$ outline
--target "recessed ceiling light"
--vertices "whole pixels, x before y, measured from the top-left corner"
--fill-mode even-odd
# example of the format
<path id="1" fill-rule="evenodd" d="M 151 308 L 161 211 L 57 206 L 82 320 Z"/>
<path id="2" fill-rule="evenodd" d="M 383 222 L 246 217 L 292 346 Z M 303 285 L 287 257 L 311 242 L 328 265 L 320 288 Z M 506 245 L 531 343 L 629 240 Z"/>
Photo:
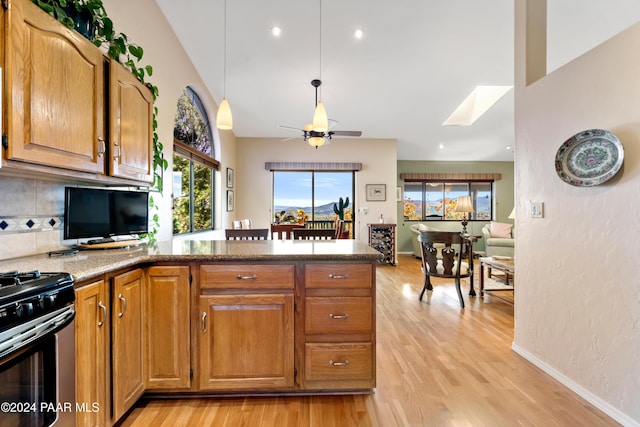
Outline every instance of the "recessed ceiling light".
<path id="1" fill-rule="evenodd" d="M 272 35 L 276 37 L 278 37 L 280 36 L 282 31 L 280 27 L 278 26 L 273 26 L 271 29 Z"/>
<path id="2" fill-rule="evenodd" d="M 444 144 L 440 143 L 439 145 L 439 149 L 444 149 Z"/>
<path id="3" fill-rule="evenodd" d="M 362 39 L 364 34 L 363 30 L 359 28 L 354 31 L 354 37 L 357 39 Z"/>
<path id="4" fill-rule="evenodd" d="M 513 87 L 511 86 L 489 86 L 479 85 L 474 89 L 456 109 L 445 121 L 442 125 L 457 125 L 468 126 L 474 123 L 480 117 L 503 96 Z"/>
<path id="5" fill-rule="evenodd" d="M 512 148 L 513 147 L 509 145 L 509 146 L 504 147 L 507 149 L 505 150 L 511 150 Z"/>

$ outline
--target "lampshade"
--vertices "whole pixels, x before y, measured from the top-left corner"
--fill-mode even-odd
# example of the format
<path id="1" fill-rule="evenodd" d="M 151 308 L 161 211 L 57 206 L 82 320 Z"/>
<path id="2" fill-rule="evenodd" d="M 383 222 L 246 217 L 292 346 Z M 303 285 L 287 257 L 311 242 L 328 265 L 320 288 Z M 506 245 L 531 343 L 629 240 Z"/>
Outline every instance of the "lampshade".
<path id="1" fill-rule="evenodd" d="M 320 145 L 321 147 L 324 143 L 324 138 L 322 137 L 312 137 L 308 139 L 308 143 L 312 146 L 316 147 L 317 149 Z"/>
<path id="2" fill-rule="evenodd" d="M 508 217 L 508 219 L 515 219 L 515 207 L 514 207 Z"/>
<path id="3" fill-rule="evenodd" d="M 218 129 L 225 130 L 231 130 L 233 126 L 233 121 L 230 106 L 226 98 L 223 99 L 219 107 L 216 119 L 216 125 Z"/>
<path id="4" fill-rule="evenodd" d="M 324 105 L 321 101 L 317 103 L 314 113 L 312 126 L 312 130 L 316 132 L 321 132 L 323 133 L 328 131 L 328 117 Z"/>
<path id="5" fill-rule="evenodd" d="M 471 213 L 475 212 L 473 208 L 472 202 L 470 196 L 461 196 L 457 198 L 457 202 L 455 210 L 455 212 Z"/>

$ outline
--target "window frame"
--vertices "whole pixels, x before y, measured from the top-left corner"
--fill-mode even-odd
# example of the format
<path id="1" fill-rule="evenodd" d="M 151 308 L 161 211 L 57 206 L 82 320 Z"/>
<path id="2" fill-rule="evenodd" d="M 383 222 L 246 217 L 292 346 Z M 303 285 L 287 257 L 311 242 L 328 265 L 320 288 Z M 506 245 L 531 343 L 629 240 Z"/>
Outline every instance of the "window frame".
<path id="1" fill-rule="evenodd" d="M 352 212 L 351 217 L 351 227 L 352 238 L 355 238 L 355 227 L 352 225 L 356 224 L 356 211 L 354 208 L 355 205 L 356 191 L 355 183 L 357 170 L 340 170 L 318 169 L 272 169 L 272 187 L 271 210 L 275 216 L 275 181 L 276 173 L 311 173 L 311 214 L 308 222 L 315 222 L 315 192 L 316 174 L 331 173 L 351 173 L 351 193 L 350 204 Z"/>
<path id="2" fill-rule="evenodd" d="M 209 145 L 210 154 L 205 153 L 200 151 L 193 146 L 176 139 L 175 122 L 174 126 L 173 156 L 179 156 L 185 159 L 189 162 L 189 230 L 183 232 L 177 233 L 172 229 L 173 235 L 184 235 L 211 231 L 215 229 L 215 220 L 216 210 L 219 204 L 215 203 L 216 187 L 217 183 L 216 176 L 216 172 L 220 170 L 220 163 L 213 156 L 215 155 L 213 134 L 210 127 L 211 122 L 202 102 L 197 94 L 191 87 L 187 86 L 185 89 L 188 93 L 193 103 L 205 124 L 205 128 Z M 211 170 L 209 185 L 211 189 L 209 196 L 209 202 L 211 206 L 210 228 L 199 230 L 194 230 L 195 216 L 195 194 L 194 187 L 195 169 L 196 163 Z M 172 191 L 172 199 L 175 204 L 175 196 Z"/>
<path id="3" fill-rule="evenodd" d="M 422 213 L 421 218 L 412 219 L 408 218 L 404 215 L 407 201 L 406 192 L 406 184 L 403 188 L 403 218 L 404 222 L 437 221 L 458 221 L 462 220 L 456 216 L 448 218 L 446 212 L 446 197 L 448 184 L 467 184 L 467 195 L 471 196 L 474 209 L 476 212 L 468 214 L 468 221 L 473 222 L 484 222 L 492 220 L 494 216 L 495 184 L 495 180 L 491 179 L 405 179 L 404 182 L 413 184 L 417 183 L 421 183 L 421 204 L 420 209 Z M 426 188 L 427 184 L 437 184 L 442 186 L 442 195 L 441 199 L 443 203 L 442 215 L 426 215 Z M 477 204 L 477 194 L 474 195 L 472 189 L 473 184 L 489 184 L 490 188 L 489 219 L 484 218 L 478 219 Z"/>

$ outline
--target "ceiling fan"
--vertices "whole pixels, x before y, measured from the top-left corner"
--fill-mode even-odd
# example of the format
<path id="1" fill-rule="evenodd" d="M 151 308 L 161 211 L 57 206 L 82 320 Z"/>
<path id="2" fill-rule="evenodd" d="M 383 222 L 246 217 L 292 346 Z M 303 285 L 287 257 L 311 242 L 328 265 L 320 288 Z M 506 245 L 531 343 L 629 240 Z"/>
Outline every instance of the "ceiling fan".
<path id="1" fill-rule="evenodd" d="M 288 126 L 278 125 L 279 128 L 294 129 L 302 132 L 302 136 L 304 141 L 317 148 L 325 143 L 329 143 L 334 135 L 339 136 L 358 137 L 362 135 L 362 131 L 349 131 L 329 130 L 338 123 L 336 120 L 328 119 L 329 129 L 323 132 L 313 130 L 313 124 L 310 123 L 301 128 L 292 127 Z M 318 88 L 322 82 L 318 79 L 311 80 L 311 85 L 315 88 L 316 106 L 318 105 Z"/>

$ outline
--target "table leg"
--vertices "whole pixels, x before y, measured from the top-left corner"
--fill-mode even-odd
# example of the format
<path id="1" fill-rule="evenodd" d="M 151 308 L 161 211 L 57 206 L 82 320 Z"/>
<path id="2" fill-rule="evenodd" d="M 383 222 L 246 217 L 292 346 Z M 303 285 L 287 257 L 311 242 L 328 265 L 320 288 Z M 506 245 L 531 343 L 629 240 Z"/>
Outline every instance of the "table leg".
<path id="1" fill-rule="evenodd" d="M 468 260 L 469 264 L 469 272 L 470 290 L 469 295 L 475 297 L 476 293 L 474 287 L 474 267 L 473 258 L 472 241 L 469 241 L 468 246 L 468 252 L 469 256 Z"/>
<path id="2" fill-rule="evenodd" d="M 480 277 L 480 295 L 481 297 L 484 296 L 484 265 L 481 261 L 480 264 L 480 273 L 479 271 Z"/>

